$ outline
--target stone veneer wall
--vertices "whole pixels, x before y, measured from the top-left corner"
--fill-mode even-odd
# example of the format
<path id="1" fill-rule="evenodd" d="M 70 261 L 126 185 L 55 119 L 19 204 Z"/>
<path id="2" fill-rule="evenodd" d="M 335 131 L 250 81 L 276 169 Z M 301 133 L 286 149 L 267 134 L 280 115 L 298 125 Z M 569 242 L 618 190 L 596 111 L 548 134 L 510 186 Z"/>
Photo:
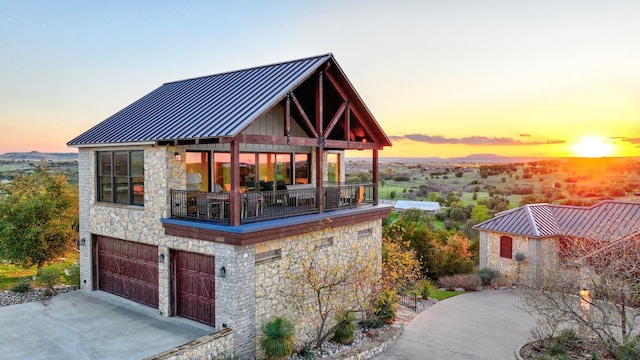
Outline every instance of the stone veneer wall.
<path id="1" fill-rule="evenodd" d="M 167 175 L 179 182 L 181 178 L 179 169 L 185 165 L 173 162 L 173 152 L 164 147 L 153 147 L 149 146 L 144 148 L 145 190 L 144 199 L 145 203 L 144 207 L 96 202 L 96 180 L 95 176 L 96 160 L 96 149 L 80 149 L 78 158 L 79 164 L 80 233 L 80 238 L 85 240 L 85 245 L 80 248 L 81 282 L 81 289 L 93 289 L 92 269 L 93 263 L 91 253 L 93 246 L 92 235 L 99 235 L 154 245 L 160 245 L 165 236 L 163 228 L 159 219 L 168 215 L 169 187 L 178 187 L 177 184 L 170 184 L 167 180 Z M 159 265 L 161 274 L 166 270 L 168 262 Z M 166 303 L 160 305 L 160 311 L 166 313 L 168 308 Z M 141 150 L 140 146 L 129 148 L 117 148 L 121 150 Z M 102 148 L 98 151 L 114 150 L 110 148 Z"/>
<path id="2" fill-rule="evenodd" d="M 357 254 L 369 254 L 375 263 L 376 272 L 370 275 L 374 277 L 380 277 L 381 261 L 381 219 L 328 230 L 313 232 L 300 236 L 296 236 L 267 242 L 256 245 L 256 254 L 280 249 L 282 257 L 262 262 L 256 265 L 256 286 L 255 323 L 257 336 L 256 341 L 257 347 L 262 338 L 262 328 L 264 324 L 275 317 L 284 317 L 294 321 L 296 328 L 296 341 L 301 344 L 309 342 L 316 337 L 311 322 L 298 313 L 292 302 L 297 300 L 293 293 L 295 289 L 291 286 L 288 274 L 302 271 L 301 260 L 308 257 L 309 253 L 316 251 L 326 252 L 330 259 L 339 266 L 354 261 Z M 371 229 L 371 233 L 359 236 L 358 231 Z M 333 244 L 326 246 L 326 239 L 333 237 Z M 313 298 L 308 300 L 308 306 L 314 307 Z"/>
<path id="3" fill-rule="evenodd" d="M 519 265 L 515 260 L 500 257 L 500 237 L 505 234 L 499 233 L 482 231 L 480 238 L 480 267 L 487 267 L 496 269 L 512 283 L 517 283 L 519 278 L 520 283 L 528 285 L 533 285 L 541 279 L 541 277 L 556 267 L 558 259 L 557 256 L 558 252 L 555 238 L 548 238 L 540 239 L 523 236 L 511 235 L 513 252 L 522 252 L 526 257 L 523 263 Z M 518 265 L 520 267 L 518 275 Z"/>
<path id="4" fill-rule="evenodd" d="M 232 329 L 224 329 L 216 333 L 202 337 L 177 347 L 153 356 L 145 358 L 144 360 L 179 360 L 202 359 L 231 358 L 234 350 L 234 335 Z"/>

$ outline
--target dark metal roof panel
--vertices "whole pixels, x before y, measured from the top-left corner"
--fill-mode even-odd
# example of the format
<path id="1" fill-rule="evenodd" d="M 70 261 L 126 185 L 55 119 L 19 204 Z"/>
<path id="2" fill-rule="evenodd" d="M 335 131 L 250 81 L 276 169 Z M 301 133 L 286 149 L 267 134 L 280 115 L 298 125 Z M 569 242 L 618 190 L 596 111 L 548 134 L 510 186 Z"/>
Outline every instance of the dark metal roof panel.
<path id="1" fill-rule="evenodd" d="M 545 237 L 558 235 L 559 229 L 555 218 L 552 213 L 548 204 L 536 204 L 534 205 L 525 205 L 528 207 L 533 223 L 534 230 L 537 234 L 537 236 Z"/>
<path id="2" fill-rule="evenodd" d="M 605 241 L 615 241 L 636 234 L 640 232 L 640 203 L 636 203 L 620 201 L 605 201 L 589 207 L 585 207 L 539 204 L 524 206 L 497 214 L 494 218 L 486 221 L 475 226 L 476 229 L 507 233 L 527 236 L 544 237 L 559 235 L 565 235 L 590 238 Z"/>
<path id="3" fill-rule="evenodd" d="M 499 213 L 495 217 L 473 227 L 479 230 L 486 230 L 500 232 L 510 234 L 514 234 L 535 237 L 539 237 L 541 236 L 535 227 L 535 223 L 533 222 L 528 206 L 525 206 Z"/>
<path id="4" fill-rule="evenodd" d="M 331 54 L 319 56 L 271 65 L 167 83 L 70 141 L 68 145 L 110 144 L 185 139 L 209 138 L 236 135 L 263 113 L 272 107 L 290 91 L 307 78 L 324 63 L 332 58 Z"/>

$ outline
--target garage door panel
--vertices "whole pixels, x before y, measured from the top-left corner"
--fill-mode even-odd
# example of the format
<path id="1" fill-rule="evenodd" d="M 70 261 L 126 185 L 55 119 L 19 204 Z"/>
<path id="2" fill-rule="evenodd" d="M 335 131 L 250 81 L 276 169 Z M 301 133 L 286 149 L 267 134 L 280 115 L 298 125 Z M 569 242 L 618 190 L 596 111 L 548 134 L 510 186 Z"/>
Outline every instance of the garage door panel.
<path id="1" fill-rule="evenodd" d="M 175 290 L 176 312 L 177 315 L 191 319 L 210 325 L 215 326 L 215 260 L 213 256 L 187 252 L 177 251 L 175 258 L 175 271 L 174 278 L 176 282 Z"/>
<path id="2" fill-rule="evenodd" d="M 105 237 L 97 237 L 98 289 L 105 291 L 157 308 L 158 304 L 158 278 L 157 247 L 149 245 Z"/>

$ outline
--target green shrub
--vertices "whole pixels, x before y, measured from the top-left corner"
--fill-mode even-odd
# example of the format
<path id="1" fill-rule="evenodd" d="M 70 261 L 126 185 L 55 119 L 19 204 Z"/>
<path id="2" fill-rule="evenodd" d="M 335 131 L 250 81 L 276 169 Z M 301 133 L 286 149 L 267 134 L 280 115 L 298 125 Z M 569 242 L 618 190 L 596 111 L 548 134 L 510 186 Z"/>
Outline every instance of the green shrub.
<path id="1" fill-rule="evenodd" d="M 448 290 L 453 290 L 457 288 L 461 288 L 467 291 L 476 291 L 481 284 L 480 277 L 475 274 L 457 274 L 455 275 L 445 276 L 439 279 L 438 281 L 441 286 Z"/>
<path id="2" fill-rule="evenodd" d="M 21 278 L 20 281 L 11 287 L 11 291 L 18 293 L 24 293 L 29 292 L 32 288 L 31 282 L 29 278 Z"/>
<path id="3" fill-rule="evenodd" d="M 625 339 L 616 349 L 616 359 L 623 360 L 640 360 L 640 338 L 636 337 L 632 339 Z"/>
<path id="4" fill-rule="evenodd" d="M 428 299 L 430 295 L 434 293 L 437 288 L 432 284 L 430 280 L 426 279 L 421 279 L 418 284 L 419 286 L 419 290 L 423 299 Z"/>
<path id="5" fill-rule="evenodd" d="M 80 285 L 80 269 L 79 265 L 72 265 L 68 270 L 68 272 L 67 281 L 69 285 L 73 285 L 79 287 Z"/>
<path id="6" fill-rule="evenodd" d="M 563 329 L 558 336 L 553 338 L 551 345 L 549 349 L 549 354 L 557 357 L 560 355 L 565 355 L 568 350 L 574 345 L 577 340 L 577 337 L 575 331 L 571 329 Z"/>
<path id="7" fill-rule="evenodd" d="M 295 328 L 292 322 L 286 319 L 277 316 L 275 319 L 266 323 L 263 329 L 263 333 L 265 336 L 261 343 L 261 347 L 264 352 L 267 359 L 285 359 L 293 353 L 294 347 L 294 342 Z"/>
<path id="8" fill-rule="evenodd" d="M 38 280 L 41 284 L 45 285 L 48 289 L 53 290 L 53 288 L 57 283 L 58 279 L 60 275 L 60 270 L 52 267 L 43 268 L 39 269 L 37 274 Z"/>
<path id="9" fill-rule="evenodd" d="M 378 319 L 386 323 L 388 323 L 395 317 L 396 313 L 396 304 L 398 300 L 398 296 L 395 292 L 391 291 L 383 291 L 378 297 L 374 305 L 374 313 L 377 318 Z"/>
<path id="10" fill-rule="evenodd" d="M 491 268 L 485 267 L 480 269 L 476 271 L 476 273 L 480 279 L 482 284 L 486 286 L 490 285 L 492 280 L 500 277 L 501 275 L 499 271 L 499 270 Z"/>
<path id="11" fill-rule="evenodd" d="M 353 342 L 355 336 L 355 332 L 356 328 L 354 323 L 355 319 L 355 315 L 351 312 L 347 311 L 340 314 L 336 316 L 336 320 L 338 324 L 336 328 L 333 336 L 331 339 L 331 341 L 342 344 L 349 345 Z"/>

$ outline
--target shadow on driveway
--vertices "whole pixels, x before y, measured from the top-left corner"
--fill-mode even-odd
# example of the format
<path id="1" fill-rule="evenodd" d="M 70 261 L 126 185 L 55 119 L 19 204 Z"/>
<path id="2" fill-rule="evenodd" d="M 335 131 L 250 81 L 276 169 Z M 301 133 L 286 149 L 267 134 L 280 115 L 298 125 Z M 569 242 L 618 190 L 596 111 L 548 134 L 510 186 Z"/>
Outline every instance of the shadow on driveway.
<path id="1" fill-rule="evenodd" d="M 56 296 L 47 300 L 16 305 L 0 307 L 0 343 L 2 348 L 0 359 L 141 359 L 161 352 L 213 332 L 213 328 L 180 318 L 169 318 L 159 315 L 158 310 L 135 303 L 101 291 L 78 290 Z"/>
<path id="2" fill-rule="evenodd" d="M 534 318 L 515 306 L 519 301 L 518 291 L 512 290 L 485 290 L 480 292 L 465 293 L 442 301 L 432 306 L 417 316 L 409 323 L 396 343 L 374 359 L 413 359 L 438 360 L 442 359 L 455 360 L 492 360 L 515 359 L 515 349 L 529 341 L 530 330 L 535 324 Z"/>

